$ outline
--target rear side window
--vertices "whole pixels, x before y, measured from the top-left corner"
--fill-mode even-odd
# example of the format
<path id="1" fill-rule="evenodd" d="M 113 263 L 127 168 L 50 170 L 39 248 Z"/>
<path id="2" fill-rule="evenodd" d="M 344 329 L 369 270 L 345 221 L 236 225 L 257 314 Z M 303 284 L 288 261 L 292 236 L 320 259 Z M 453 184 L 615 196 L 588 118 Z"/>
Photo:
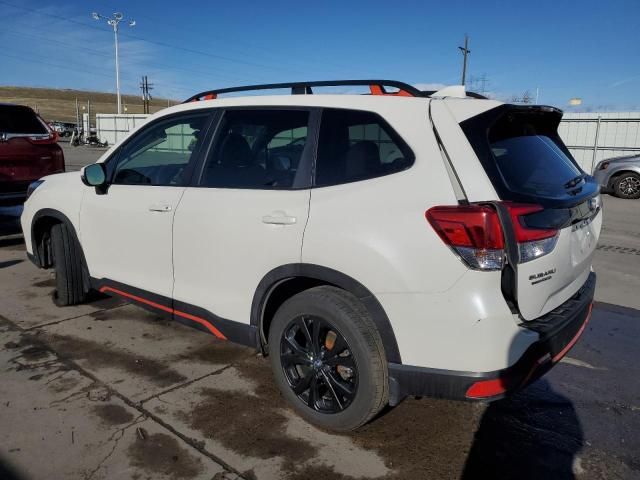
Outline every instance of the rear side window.
<path id="1" fill-rule="evenodd" d="M 200 184 L 205 187 L 259 189 L 283 189 L 292 188 L 307 141 L 308 131 L 309 112 L 301 110 L 266 110 L 250 109 L 248 110 L 230 110 L 225 112 L 214 143 L 205 164 Z"/>
<path id="2" fill-rule="evenodd" d="M 0 105 L 0 132 L 11 134 L 36 134 L 40 135 L 49 133 L 47 129 L 43 123 L 30 108 L 16 105 Z"/>
<path id="3" fill-rule="evenodd" d="M 536 194 L 548 197 L 555 197 L 559 195 L 566 195 L 566 191 L 583 173 L 564 150 L 562 145 L 548 129 L 540 126 L 538 122 L 530 121 L 525 117 L 505 116 L 489 131 L 489 139 L 490 147 L 500 173 L 509 190 L 521 193 Z"/>
<path id="4" fill-rule="evenodd" d="M 315 181 L 315 186 L 327 186 L 358 181 L 383 176 L 405 170 L 413 164 L 413 154 L 406 144 L 379 115 L 371 112 L 336 109 L 325 109 L 322 114 L 322 119 L 319 137 Z"/>

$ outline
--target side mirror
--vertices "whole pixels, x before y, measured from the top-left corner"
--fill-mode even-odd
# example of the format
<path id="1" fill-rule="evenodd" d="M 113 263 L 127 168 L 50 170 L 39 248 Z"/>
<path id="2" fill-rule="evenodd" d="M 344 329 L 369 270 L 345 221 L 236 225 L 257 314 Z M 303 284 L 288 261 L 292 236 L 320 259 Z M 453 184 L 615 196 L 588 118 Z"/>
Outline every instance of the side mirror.
<path id="1" fill-rule="evenodd" d="M 106 182 L 106 174 L 103 163 L 97 163 L 86 166 L 84 170 L 81 177 L 84 184 L 88 186 L 92 186 L 98 188 L 105 186 Z"/>

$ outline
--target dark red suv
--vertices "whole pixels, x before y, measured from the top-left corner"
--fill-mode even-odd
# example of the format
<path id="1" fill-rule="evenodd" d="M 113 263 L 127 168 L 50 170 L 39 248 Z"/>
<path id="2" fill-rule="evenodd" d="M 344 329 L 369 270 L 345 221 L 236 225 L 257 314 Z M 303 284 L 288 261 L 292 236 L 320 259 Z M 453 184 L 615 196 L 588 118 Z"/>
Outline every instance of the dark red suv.
<path id="1" fill-rule="evenodd" d="M 0 104 L 0 205 L 5 206 L 22 204 L 27 196 L 27 191 L 30 183 L 46 175 L 65 171 L 64 155 L 61 148 L 57 143 L 58 135 L 30 108 L 26 106 L 7 104 Z"/>

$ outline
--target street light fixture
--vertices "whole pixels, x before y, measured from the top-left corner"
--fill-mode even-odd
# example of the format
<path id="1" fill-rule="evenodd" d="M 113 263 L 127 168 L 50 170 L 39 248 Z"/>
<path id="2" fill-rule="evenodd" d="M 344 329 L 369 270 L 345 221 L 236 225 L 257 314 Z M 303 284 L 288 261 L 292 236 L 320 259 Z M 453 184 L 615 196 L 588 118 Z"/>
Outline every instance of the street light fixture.
<path id="1" fill-rule="evenodd" d="M 113 13 L 111 17 L 107 17 L 99 14 L 96 12 L 92 12 L 92 18 L 96 20 L 106 20 L 107 24 L 113 27 L 115 44 L 115 57 L 116 79 L 117 109 L 117 113 L 121 115 L 122 111 L 120 90 L 119 69 L 118 40 L 118 24 L 124 19 L 124 15 L 122 13 L 118 12 Z M 132 27 L 136 25 L 135 20 L 128 20 L 128 26 Z"/>

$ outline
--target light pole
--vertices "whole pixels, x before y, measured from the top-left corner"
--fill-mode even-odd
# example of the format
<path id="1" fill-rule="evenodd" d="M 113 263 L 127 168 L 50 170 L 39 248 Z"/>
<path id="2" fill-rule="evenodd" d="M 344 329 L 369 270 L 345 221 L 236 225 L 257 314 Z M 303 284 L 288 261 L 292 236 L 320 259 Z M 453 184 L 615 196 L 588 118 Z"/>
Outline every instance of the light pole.
<path id="1" fill-rule="evenodd" d="M 116 79 L 117 109 L 118 114 L 122 113 L 120 89 L 119 70 L 118 38 L 118 25 L 124 18 L 123 14 L 119 12 L 114 13 L 110 18 L 99 14 L 93 11 L 92 16 L 96 21 L 102 19 L 107 21 L 107 24 L 113 27 L 115 44 L 115 57 Z M 136 23 L 135 20 L 129 20 L 128 23 L 129 27 L 133 27 Z"/>

